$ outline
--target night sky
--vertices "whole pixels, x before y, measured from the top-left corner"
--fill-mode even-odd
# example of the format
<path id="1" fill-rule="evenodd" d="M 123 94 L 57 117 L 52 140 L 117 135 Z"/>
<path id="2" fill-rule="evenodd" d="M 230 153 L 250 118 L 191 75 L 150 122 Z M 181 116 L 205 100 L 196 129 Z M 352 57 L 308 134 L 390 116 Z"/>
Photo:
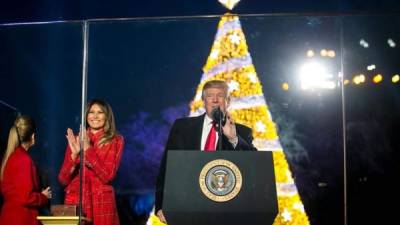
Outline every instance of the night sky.
<path id="1" fill-rule="evenodd" d="M 165 16 L 188 16 L 211 15 L 219 15 L 226 12 L 225 8 L 216 0 L 148 0 L 144 1 L 124 0 L 107 1 L 89 0 L 60 0 L 56 1 L 50 0 L 34 0 L 30 1 L 16 0 L 2 0 L 0 10 L 0 23 L 17 22 L 29 22 L 88 19 L 107 18 L 152 17 Z M 392 13 L 400 11 L 400 5 L 397 0 L 327 0 L 323 1 L 307 0 L 242 0 L 233 11 L 234 13 L 245 14 L 250 14 L 289 13 L 293 14 L 302 13 L 316 13 L 320 14 L 325 13 Z"/>

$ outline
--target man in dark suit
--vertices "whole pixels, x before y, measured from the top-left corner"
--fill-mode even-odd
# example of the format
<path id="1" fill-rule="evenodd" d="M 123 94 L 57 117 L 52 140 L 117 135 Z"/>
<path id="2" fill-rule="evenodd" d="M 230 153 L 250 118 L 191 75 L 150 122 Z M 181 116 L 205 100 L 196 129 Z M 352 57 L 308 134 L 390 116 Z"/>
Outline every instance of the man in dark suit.
<path id="1" fill-rule="evenodd" d="M 243 125 L 235 124 L 227 110 L 230 99 L 228 93 L 228 86 L 225 81 L 213 80 L 204 84 L 202 96 L 206 113 L 197 117 L 189 117 L 177 119 L 172 126 L 161 163 L 157 182 L 155 210 L 156 214 L 162 222 L 166 223 L 161 207 L 162 207 L 163 189 L 166 161 L 166 150 L 191 150 L 212 151 L 216 150 L 219 137 L 216 131 L 215 121 L 213 121 L 213 113 L 218 107 L 226 117 L 225 123 L 222 127 L 222 145 L 221 150 L 257 150 L 252 144 L 252 133 L 251 129 Z"/>

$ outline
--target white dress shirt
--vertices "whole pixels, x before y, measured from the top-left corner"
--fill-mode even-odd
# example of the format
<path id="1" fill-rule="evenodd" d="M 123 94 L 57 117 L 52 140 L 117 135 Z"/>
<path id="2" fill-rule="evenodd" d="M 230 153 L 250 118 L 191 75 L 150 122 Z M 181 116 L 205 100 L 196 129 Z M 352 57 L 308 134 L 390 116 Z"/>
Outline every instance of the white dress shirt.
<path id="1" fill-rule="evenodd" d="M 201 149 L 203 152 L 205 145 L 206 141 L 209 133 L 212 127 L 212 124 L 213 120 L 206 114 L 204 118 L 202 133 L 201 142 Z M 237 138 L 234 140 L 229 140 L 229 141 L 235 148 L 238 143 L 238 139 Z M 218 143 L 219 135 L 217 131 L 216 132 L 216 137 L 215 150 Z"/>

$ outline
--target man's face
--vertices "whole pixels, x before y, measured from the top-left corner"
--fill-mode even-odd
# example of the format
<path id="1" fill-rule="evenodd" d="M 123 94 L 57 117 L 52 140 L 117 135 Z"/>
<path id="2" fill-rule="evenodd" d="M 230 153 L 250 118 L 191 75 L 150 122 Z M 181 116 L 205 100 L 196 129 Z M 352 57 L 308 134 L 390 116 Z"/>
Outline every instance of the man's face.
<path id="1" fill-rule="evenodd" d="M 224 88 L 212 87 L 213 88 L 209 88 L 204 91 L 204 99 L 203 99 L 206 112 L 209 117 L 212 118 L 212 117 L 211 113 L 213 109 L 218 107 L 219 106 L 222 111 L 225 112 L 228 105 L 228 103 L 227 94 Z"/>

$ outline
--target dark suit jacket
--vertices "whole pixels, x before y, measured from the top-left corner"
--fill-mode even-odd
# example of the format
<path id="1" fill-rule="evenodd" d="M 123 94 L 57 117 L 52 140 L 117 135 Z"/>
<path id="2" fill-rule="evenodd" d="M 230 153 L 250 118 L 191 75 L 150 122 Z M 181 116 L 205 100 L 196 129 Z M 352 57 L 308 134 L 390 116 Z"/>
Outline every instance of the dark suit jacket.
<path id="1" fill-rule="evenodd" d="M 160 209 L 162 205 L 163 191 L 166 163 L 166 154 L 168 150 L 201 150 L 201 142 L 202 132 L 205 114 L 197 117 L 188 117 L 177 119 L 174 123 L 171 129 L 162 160 L 160 166 L 157 182 L 156 191 L 156 197 L 155 208 L 156 212 Z M 239 124 L 235 124 L 238 138 L 238 142 L 235 148 L 233 146 L 223 134 L 222 139 L 222 150 L 257 150 L 252 144 L 252 133 L 251 129 L 243 125 Z"/>

